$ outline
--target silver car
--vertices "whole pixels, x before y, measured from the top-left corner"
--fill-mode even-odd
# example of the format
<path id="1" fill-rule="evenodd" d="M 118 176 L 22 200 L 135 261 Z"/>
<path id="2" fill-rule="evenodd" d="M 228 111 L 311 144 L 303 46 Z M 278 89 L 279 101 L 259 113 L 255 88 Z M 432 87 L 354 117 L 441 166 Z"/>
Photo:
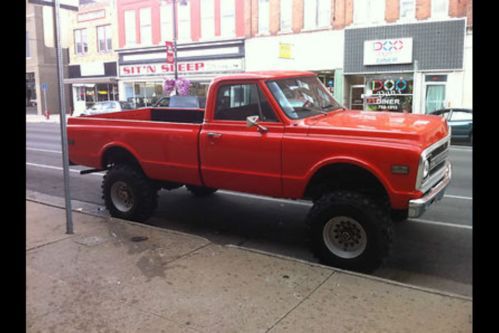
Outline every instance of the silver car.
<path id="1" fill-rule="evenodd" d="M 81 112 L 74 112 L 72 116 L 85 116 L 106 113 L 124 111 L 133 109 L 133 106 L 129 102 L 119 101 L 104 101 L 102 102 L 97 102 L 91 107 Z"/>

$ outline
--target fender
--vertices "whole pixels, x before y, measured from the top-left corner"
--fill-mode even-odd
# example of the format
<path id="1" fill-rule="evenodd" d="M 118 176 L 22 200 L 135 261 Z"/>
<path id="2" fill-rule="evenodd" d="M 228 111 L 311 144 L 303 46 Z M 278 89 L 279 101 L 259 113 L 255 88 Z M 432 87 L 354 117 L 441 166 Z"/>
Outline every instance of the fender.
<path id="1" fill-rule="evenodd" d="M 121 148 L 129 152 L 136 160 L 139 164 L 142 169 L 145 172 L 142 162 L 137 151 L 130 146 L 125 143 L 117 141 L 112 141 L 103 146 L 99 152 L 100 162 L 100 164 L 104 167 L 106 167 L 102 165 L 104 155 L 109 149 L 116 148 Z"/>
<path id="2" fill-rule="evenodd" d="M 306 182 L 302 194 L 303 195 L 306 188 L 312 179 L 313 176 L 323 167 L 336 164 L 350 164 L 361 168 L 369 172 L 378 179 L 385 189 L 390 198 L 391 202 L 393 198 L 394 190 L 382 172 L 374 165 L 363 160 L 349 156 L 337 156 L 329 158 L 320 161 L 314 165 L 306 175 Z"/>

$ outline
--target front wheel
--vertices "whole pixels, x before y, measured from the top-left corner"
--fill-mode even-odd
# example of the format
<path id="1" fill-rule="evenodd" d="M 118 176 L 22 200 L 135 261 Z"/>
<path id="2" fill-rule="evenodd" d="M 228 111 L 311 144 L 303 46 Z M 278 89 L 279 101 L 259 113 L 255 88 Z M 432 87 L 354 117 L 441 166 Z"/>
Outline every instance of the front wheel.
<path id="1" fill-rule="evenodd" d="M 376 201 L 364 195 L 355 192 L 345 191 L 335 191 L 324 195 L 316 201 L 308 216 L 308 222 L 311 227 L 313 251 L 322 263 L 344 269 L 367 273 L 371 272 L 380 266 L 383 260 L 389 253 L 392 240 L 392 225 L 390 217 L 390 211 Z"/>
<path id="2" fill-rule="evenodd" d="M 107 173 L 104 177 L 102 186 L 103 192 L 103 197 L 107 209 L 113 217 L 142 222 L 146 220 L 153 214 L 157 204 L 157 194 L 158 190 L 156 185 L 144 175 L 140 169 L 127 165 L 114 165 Z"/>

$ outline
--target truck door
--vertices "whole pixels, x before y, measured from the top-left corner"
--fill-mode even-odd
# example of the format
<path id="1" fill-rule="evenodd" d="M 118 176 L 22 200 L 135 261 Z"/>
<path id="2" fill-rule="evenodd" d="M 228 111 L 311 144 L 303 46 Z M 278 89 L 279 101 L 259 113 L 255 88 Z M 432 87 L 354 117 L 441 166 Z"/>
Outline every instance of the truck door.
<path id="1" fill-rule="evenodd" d="M 203 180 L 207 187 L 217 188 L 259 194 L 277 196 L 281 194 L 281 155 L 284 126 L 278 119 L 267 99 L 256 82 L 221 85 L 216 93 L 216 100 L 214 106 L 213 117 L 204 124 L 200 136 L 201 171 Z M 266 128 L 266 131 L 256 127 L 247 128 L 246 121 L 247 116 L 258 116 L 260 125 Z"/>

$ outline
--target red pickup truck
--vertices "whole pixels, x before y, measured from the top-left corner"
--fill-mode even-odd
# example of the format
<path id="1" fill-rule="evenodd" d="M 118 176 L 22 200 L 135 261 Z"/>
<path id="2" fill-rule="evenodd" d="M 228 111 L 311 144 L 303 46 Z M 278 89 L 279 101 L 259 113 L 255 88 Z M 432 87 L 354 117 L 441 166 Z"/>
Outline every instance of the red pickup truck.
<path id="1" fill-rule="evenodd" d="M 91 167 L 87 172 L 107 170 L 102 186 L 105 204 L 112 216 L 142 222 L 152 216 L 157 204 L 157 193 L 162 188 L 170 190 L 184 186 L 196 196 L 207 196 L 219 189 L 224 189 L 281 198 L 310 200 L 314 202 L 306 221 L 310 227 L 314 252 L 323 263 L 352 270 L 368 272 L 377 268 L 388 254 L 392 240 L 392 222 L 420 216 L 433 202 L 442 198 L 451 176 L 451 167 L 447 157 L 450 143 L 450 131 L 445 119 L 437 116 L 346 110 L 338 104 L 312 72 L 250 72 L 216 78 L 209 87 L 205 109 L 151 108 L 83 117 L 70 118 L 68 122 L 69 163 Z"/>

